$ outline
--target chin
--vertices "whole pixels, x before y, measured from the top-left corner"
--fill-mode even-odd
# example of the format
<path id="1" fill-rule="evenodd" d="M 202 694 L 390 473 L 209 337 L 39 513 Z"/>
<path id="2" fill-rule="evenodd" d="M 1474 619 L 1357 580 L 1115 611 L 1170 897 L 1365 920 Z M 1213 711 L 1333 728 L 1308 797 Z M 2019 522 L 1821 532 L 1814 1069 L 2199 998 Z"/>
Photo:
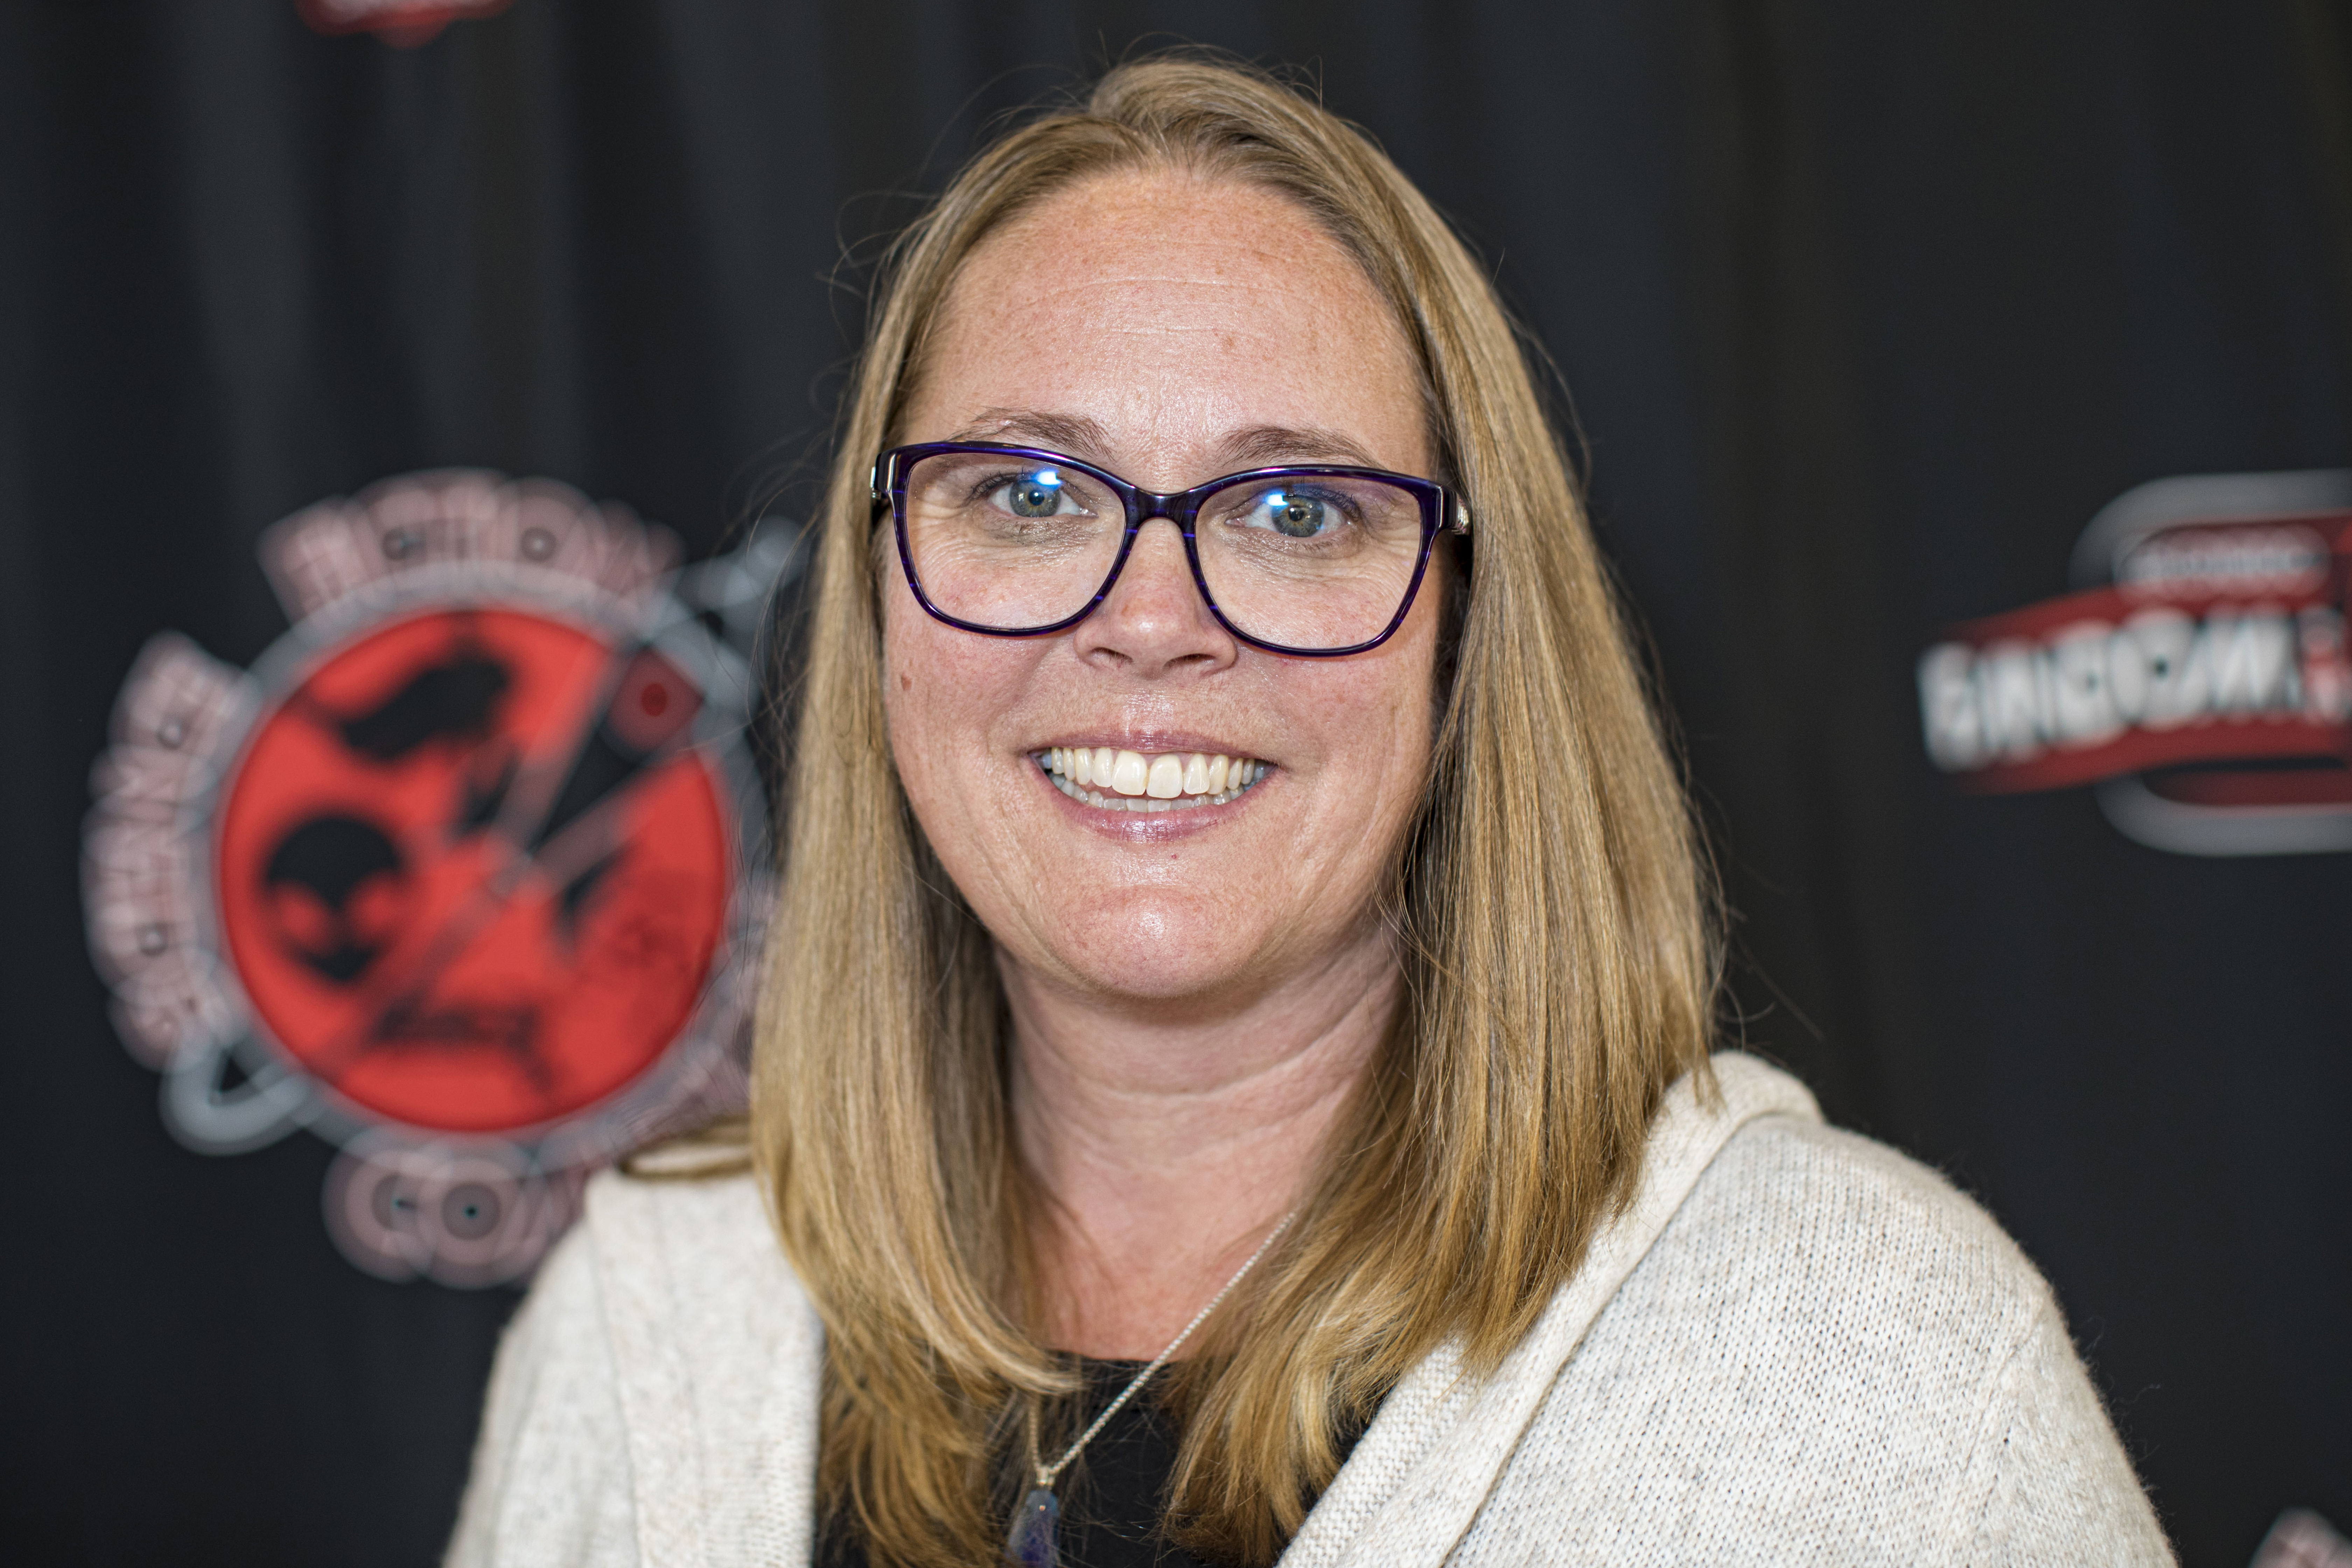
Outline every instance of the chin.
<path id="1" fill-rule="evenodd" d="M 1143 970 L 1129 967 L 1080 973 L 1081 980 L 1107 999 L 1165 1007 L 1194 1001 L 1212 1004 L 1235 989 L 1239 979 L 1231 971 L 1171 966 Z"/>
<path id="2" fill-rule="evenodd" d="M 1081 985 L 1108 996 L 1162 1003 L 1195 997 L 1209 998 L 1246 985 L 1265 944 L 1254 933 L 1240 933 L 1189 903 L 1179 912 L 1156 904 L 1088 921 L 1085 932 L 1065 931 L 1052 945 L 1061 964 Z"/>

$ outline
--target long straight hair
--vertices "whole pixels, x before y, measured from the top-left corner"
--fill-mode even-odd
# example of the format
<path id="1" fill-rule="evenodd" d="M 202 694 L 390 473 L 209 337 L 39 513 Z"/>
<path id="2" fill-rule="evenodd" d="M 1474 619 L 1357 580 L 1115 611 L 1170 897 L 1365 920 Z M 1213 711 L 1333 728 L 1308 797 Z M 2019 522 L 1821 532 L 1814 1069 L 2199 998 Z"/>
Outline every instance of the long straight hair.
<path id="1" fill-rule="evenodd" d="M 1339 1467 L 1338 1436 L 1430 1351 L 1454 1340 L 1474 1376 L 1492 1370 L 1578 1267 L 1597 1223 L 1631 1192 L 1650 1120 L 1669 1084 L 1706 1068 L 1718 961 L 1713 898 L 1686 805 L 1531 365 L 1484 271 L 1423 196 L 1366 136 L 1283 81 L 1248 66 L 1187 52 L 1112 69 L 1080 104 L 1020 123 L 975 157 L 887 255 L 821 512 L 788 794 L 789 830 L 753 1071 L 752 1151 L 784 1247 L 827 1328 L 819 1508 L 880 1567 L 985 1563 L 1000 1555 L 1003 1450 L 1028 1401 L 1069 1393 L 1073 1375 L 1036 1338 L 1027 1241 L 1035 1196 L 1015 1146 L 1006 1097 L 1010 1031 L 987 935 L 938 866 L 896 776 L 885 735 L 880 627 L 885 568 L 866 470 L 891 437 L 960 266 L 987 235 L 1049 195 L 1100 175 L 1139 168 L 1259 185 L 1294 200 L 1360 262 L 1415 348 L 1442 473 L 1475 507 L 1475 532 L 1441 688 L 1433 761 L 1422 810 L 1397 853 L 1388 910 L 1403 973 L 1403 1002 L 1287 1233 L 1169 1387 L 1182 1435 L 1168 1500 L 1171 1536 L 1216 1561 L 1271 1563 Z"/>

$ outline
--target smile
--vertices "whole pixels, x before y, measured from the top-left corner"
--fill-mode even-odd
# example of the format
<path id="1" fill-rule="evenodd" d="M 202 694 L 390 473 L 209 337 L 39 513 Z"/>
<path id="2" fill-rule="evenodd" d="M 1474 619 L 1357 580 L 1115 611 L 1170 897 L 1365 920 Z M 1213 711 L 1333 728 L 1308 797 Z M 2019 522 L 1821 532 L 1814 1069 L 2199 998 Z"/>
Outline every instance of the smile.
<path id="1" fill-rule="evenodd" d="M 1164 812 L 1229 803 L 1267 774 L 1270 766 L 1259 760 L 1198 753 L 1149 754 L 1110 748 L 1055 747 L 1034 754 L 1034 760 L 1056 789 L 1085 805 L 1110 811 Z"/>

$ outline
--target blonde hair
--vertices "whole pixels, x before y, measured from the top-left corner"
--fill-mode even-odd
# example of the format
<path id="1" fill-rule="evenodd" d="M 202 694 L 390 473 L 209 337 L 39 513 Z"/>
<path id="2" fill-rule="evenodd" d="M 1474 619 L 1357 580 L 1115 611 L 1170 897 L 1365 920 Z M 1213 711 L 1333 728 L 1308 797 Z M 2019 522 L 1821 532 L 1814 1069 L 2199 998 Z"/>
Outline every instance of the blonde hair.
<path id="1" fill-rule="evenodd" d="M 867 464 L 890 439 L 937 316 L 963 261 L 990 232 L 1051 195 L 1109 172 L 1158 168 L 1268 187 L 1297 202 L 1362 263 L 1418 353 L 1443 477 L 1472 502 L 1477 524 L 1423 810 L 1398 852 L 1391 915 L 1405 982 L 1400 1013 L 1291 1227 L 1169 1390 L 1183 1435 L 1169 1493 L 1171 1534 L 1210 1558 L 1271 1563 L 1339 1466 L 1339 1441 L 1419 1359 L 1452 1338 L 1474 1374 L 1493 1369 L 1577 1268 L 1597 1222 L 1629 1194 L 1659 1098 L 1684 1073 L 1705 1075 L 1718 967 L 1711 896 L 1686 806 L 1534 374 L 1484 271 L 1421 195 L 1361 132 L 1259 69 L 1187 53 L 1119 66 L 1078 106 L 1022 123 L 976 156 L 889 253 L 819 521 L 778 915 L 755 1054 L 751 1141 L 782 1241 L 828 1331 L 819 1484 L 822 1512 L 860 1537 L 876 1566 L 988 1563 L 1001 1554 L 1002 1452 L 1026 1400 L 1070 1392 L 1073 1375 L 1034 1335 L 1025 1223 L 1034 1199 L 1009 1128 L 1007 1023 L 986 933 L 940 870 L 895 775 L 884 731 L 877 549 Z"/>

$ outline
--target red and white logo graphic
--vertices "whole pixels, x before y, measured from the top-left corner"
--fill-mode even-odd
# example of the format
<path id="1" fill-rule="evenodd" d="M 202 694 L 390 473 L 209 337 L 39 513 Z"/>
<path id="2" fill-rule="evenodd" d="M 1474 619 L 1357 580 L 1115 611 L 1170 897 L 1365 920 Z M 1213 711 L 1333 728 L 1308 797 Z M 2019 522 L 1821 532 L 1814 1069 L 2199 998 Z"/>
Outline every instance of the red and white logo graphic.
<path id="1" fill-rule="evenodd" d="M 152 640 L 128 679 L 97 782 L 86 868 L 93 946 L 132 1050 L 164 1072 L 166 1121 L 194 1148 L 236 1152 L 307 1125 L 345 1144 L 327 1191 L 331 1227 L 353 1260 L 379 1273 L 480 1284 L 525 1270 L 566 1221 L 584 1170 L 661 1132 L 740 1103 L 744 973 L 761 904 L 761 798 L 740 739 L 751 679 L 724 628 L 746 626 L 791 562 L 780 530 L 680 582 L 673 537 L 558 487 L 460 472 L 404 479 L 289 518 L 264 537 L 264 563 L 296 625 L 248 675 L 219 663 L 175 634 Z"/>
<path id="2" fill-rule="evenodd" d="M 2092 784 L 2109 821 L 2132 838 L 2162 850 L 2206 856 L 2352 850 L 2352 675 L 2344 644 L 2347 583 L 2352 576 L 2352 470 L 2172 478 L 2137 488 L 2102 510 L 2075 551 L 2074 594 L 1965 626 L 1922 656 L 1917 670 L 1927 752 L 1937 764 L 1978 790 L 2021 791 Z"/>

